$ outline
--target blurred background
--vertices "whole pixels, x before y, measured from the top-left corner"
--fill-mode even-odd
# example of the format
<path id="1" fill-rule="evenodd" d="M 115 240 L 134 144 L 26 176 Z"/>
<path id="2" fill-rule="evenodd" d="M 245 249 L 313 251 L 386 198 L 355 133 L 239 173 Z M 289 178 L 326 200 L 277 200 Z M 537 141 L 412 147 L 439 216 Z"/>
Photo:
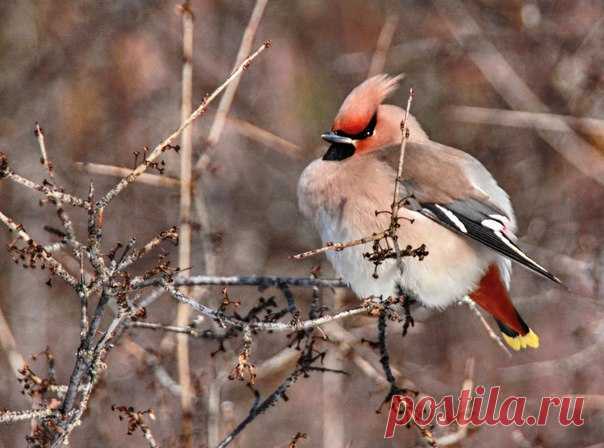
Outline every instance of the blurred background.
<path id="1" fill-rule="evenodd" d="M 287 256 L 321 245 L 317 234 L 297 210 L 296 184 L 303 167 L 325 150 L 320 141 L 347 92 L 367 77 L 372 63 L 390 74 L 405 73 L 401 88 L 389 101 L 404 105 L 409 86 L 416 92 L 412 110 L 433 140 L 463 149 L 479 159 L 509 193 L 517 214 L 522 247 L 566 282 L 567 291 L 516 267 L 511 290 L 519 310 L 541 337 L 542 348 L 507 356 L 488 336 L 480 321 L 463 305 L 440 312 L 418 312 L 415 326 L 404 339 L 393 325 L 388 340 L 395 368 L 425 394 L 457 394 L 465 378 L 468 360 L 473 359 L 475 384 L 502 385 L 502 395 L 526 395 L 534 412 L 542 395 L 588 395 L 596 399 L 604 393 L 604 86 L 604 2 L 584 0 L 510 1 L 268 1 L 252 48 L 269 38 L 273 44 L 242 76 L 223 135 L 210 154 L 211 165 L 197 186 L 207 196 L 217 274 L 307 275 L 319 263 L 324 277 L 335 276 L 323 257 L 294 262 Z M 98 191 L 108 191 L 117 178 L 79 171 L 75 161 L 133 167 L 133 151 L 154 146 L 180 124 L 181 20 L 174 1 L 129 1 L 3 0 L 0 5 L 0 147 L 18 173 L 39 181 L 45 177 L 33 131 L 36 121 L 43 127 L 59 184 L 83 196 L 92 178 Z M 332 349 L 325 363 L 351 373 L 336 380 L 316 373 L 292 386 L 288 398 L 251 424 L 234 446 L 286 446 L 297 431 L 308 434 L 299 446 L 359 447 L 414 446 L 421 443 L 417 431 L 400 429 L 392 442 L 382 439 L 387 415 L 375 413 L 387 391 L 365 374 L 349 351 Z M 71 371 L 79 333 L 79 306 L 71 292 L 57 281 L 48 289 L 45 274 L 22 269 L 5 253 L 0 258 L 0 307 L 20 353 L 27 359 L 49 346 L 55 356 L 58 381 L 65 384 Z M 124 344 L 110 353 L 107 372 L 81 428 L 74 433 L 72 446 L 145 446 L 141 435 L 126 436 L 126 425 L 110 412 L 111 403 L 153 409 L 158 419 L 149 425 L 162 446 L 177 446 L 180 400 L 158 382 L 150 368 Z M 195 21 L 193 65 L 195 105 L 231 72 L 254 2 L 246 0 L 191 0 Z M 136 184 L 117 199 L 106 215 L 106 246 L 135 236 L 140 243 L 178 221 L 178 189 Z M 604 447 L 604 413 L 596 404 L 585 408 L 585 426 L 565 429 L 552 418 L 546 427 L 485 427 L 474 430 L 454 446 Z M 190 344 L 197 397 L 194 416 L 195 446 L 208 446 L 207 393 L 222 370 L 228 372 L 240 342 L 227 346 L 227 353 L 210 358 L 217 344 L 193 339 Z M 7 182 L 0 182 L 0 209 L 24 225 L 39 242 L 57 241 L 42 225 L 59 223 L 51 206 L 39 207 L 36 194 Z M 220 390 L 222 436 L 247 414 L 253 398 L 245 387 L 227 382 Z M 174 342 L 160 333 L 138 330 L 124 336 L 158 358 L 168 373 L 176 377 Z M 23 409 L 28 407 L 5 352 L 0 353 L 0 408 Z M 254 340 L 253 360 L 257 365 L 288 348 L 283 336 L 265 335 Z M 29 422 L 0 428 L 0 447 L 24 447 Z M 193 126 L 194 152 L 203 153 L 216 104 Z M 165 296 L 149 310 L 149 321 L 172 323 L 176 304 Z M 367 318 L 343 324 L 358 338 L 375 338 L 375 320 Z M 258 390 L 268 394 L 287 375 L 288 367 L 260 375 Z M 253 288 L 231 288 L 230 293 L 249 307 L 261 294 Z M 197 228 L 193 236 L 193 273 L 204 273 Z M 325 293 L 328 306 L 355 304 L 354 296 Z M 295 289 L 298 304 L 304 309 L 311 292 Z M 168 159 L 167 175 L 178 176 L 178 159 Z M 39 358 L 31 367 L 43 374 L 45 366 Z M 4 248 L 11 237 L 2 229 L 0 243 Z M 80 216 L 79 234 L 85 234 L 85 218 Z M 283 300 L 278 290 L 262 293 Z M 456 429 L 435 429 L 439 437 Z M 266 137 L 265 130 L 287 141 Z"/>

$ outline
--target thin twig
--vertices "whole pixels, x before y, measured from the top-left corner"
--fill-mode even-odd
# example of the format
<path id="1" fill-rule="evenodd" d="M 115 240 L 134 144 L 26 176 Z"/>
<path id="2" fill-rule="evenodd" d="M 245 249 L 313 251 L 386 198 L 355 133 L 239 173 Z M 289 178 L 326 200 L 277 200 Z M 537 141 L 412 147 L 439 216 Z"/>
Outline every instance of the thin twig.
<path id="1" fill-rule="evenodd" d="M 471 34 L 476 37 L 470 41 L 475 44 L 468 52 L 468 56 L 492 86 L 512 108 L 531 112 L 548 113 L 549 109 L 527 85 L 484 33 L 477 22 L 470 14 L 463 3 L 457 0 L 432 0 L 460 46 L 467 48 L 470 42 L 466 37 Z M 572 130 L 565 120 L 554 115 L 551 119 L 556 121 L 556 126 L 565 131 L 561 134 L 548 132 L 540 129 L 536 130 L 541 138 L 561 156 L 580 171 L 600 184 L 604 186 L 604 159 L 599 151 Z"/>
<path id="2" fill-rule="evenodd" d="M 404 267 L 403 267 L 400 248 L 398 244 L 397 231 L 399 226 L 398 223 L 399 218 L 398 213 L 400 208 L 401 202 L 399 193 L 402 176 L 404 161 L 406 144 L 409 137 L 408 134 L 408 119 L 412 102 L 414 95 L 413 89 L 410 89 L 404 117 L 401 126 L 402 138 L 397 173 L 394 186 L 392 207 L 391 214 L 390 236 L 393 242 L 396 256 L 396 263 L 402 275 Z"/>
<path id="3" fill-rule="evenodd" d="M 118 177 L 124 177 L 129 175 L 133 171 L 129 168 L 102 164 L 82 162 L 75 162 L 75 168 L 79 171 L 88 173 Z M 137 182 L 144 184 L 167 188 L 180 188 L 180 182 L 178 179 L 164 175 L 159 175 L 144 173 L 137 178 Z"/>
<path id="4" fill-rule="evenodd" d="M 54 177 L 52 164 L 49 161 L 47 153 L 45 141 L 45 137 L 42 129 L 38 123 L 36 123 L 35 131 L 34 132 L 36 136 L 39 146 L 41 156 L 40 161 L 46 168 L 48 172 L 50 178 L 53 179 Z"/>
<path id="5" fill-rule="evenodd" d="M 142 247 L 125 256 L 131 249 L 134 245 L 136 241 L 135 239 L 130 240 L 124 251 L 124 257 L 118 264 L 117 270 L 123 271 L 125 269 L 130 266 L 155 249 L 164 241 L 171 241 L 176 242 L 179 238 L 179 230 L 174 226 L 160 232 Z M 131 283 L 135 283 L 134 279 Z"/>
<path id="6" fill-rule="evenodd" d="M 179 277 L 174 278 L 174 286 L 258 286 L 259 288 L 278 287 L 282 285 L 287 285 L 297 287 L 344 288 L 349 286 L 341 279 L 323 279 L 311 277 L 290 277 L 268 276 L 207 276 L 199 275 L 186 278 Z M 155 282 L 155 279 L 143 285 L 146 286 Z"/>
<path id="7" fill-rule="evenodd" d="M 0 307 L 0 345 L 7 354 L 9 364 L 14 374 L 18 377 L 20 371 L 26 363 L 21 353 L 18 351 L 14 336 L 12 332 L 9 324 L 5 317 L 2 309 Z"/>
<path id="8" fill-rule="evenodd" d="M 46 185 L 36 183 L 15 173 L 8 167 L 6 155 L 2 153 L 0 153 L 0 178 L 6 178 L 29 189 L 43 193 L 46 197 L 52 200 L 57 200 L 63 203 L 86 209 L 90 208 L 90 204 L 86 201 L 78 197 L 55 189 Z"/>
<path id="9" fill-rule="evenodd" d="M 213 146 L 217 144 L 221 136 L 224 127 L 225 121 L 230 109 L 239 84 L 239 77 L 230 85 L 225 92 L 219 104 L 214 121 L 210 130 L 207 142 L 208 144 L 206 150 L 195 165 L 194 171 L 198 174 L 205 170 L 210 161 L 209 152 Z M 250 52 L 253 41 L 268 0 L 256 0 L 256 2 L 246 29 L 244 31 L 239 49 L 236 58 L 235 67 L 242 62 L 246 55 Z"/>
<path id="10" fill-rule="evenodd" d="M 569 125 L 580 131 L 594 135 L 604 136 L 604 120 L 600 119 L 548 113 L 496 109 L 492 108 L 461 106 L 451 106 L 446 111 L 449 118 L 453 120 L 471 123 L 520 128 L 531 128 L 549 131 L 564 132 L 569 132 Z"/>
<path id="11" fill-rule="evenodd" d="M 464 424 L 459 424 L 458 430 L 456 432 L 448 434 L 438 438 L 436 441 L 439 446 L 447 446 L 459 444 L 462 440 L 466 438 L 468 434 L 468 423 Z M 465 372 L 465 378 L 462 384 L 460 392 L 460 397 L 462 392 L 467 390 L 471 394 L 474 388 L 474 372 L 475 362 L 473 357 L 471 357 L 466 361 Z M 468 419 L 470 415 L 464 415 L 463 418 Z M 469 409 L 465 411 L 469 414 Z"/>
<path id="12" fill-rule="evenodd" d="M 188 335 L 194 337 L 201 337 L 202 332 L 193 327 L 189 326 L 185 326 L 165 325 L 160 323 L 144 322 L 140 322 L 136 321 L 134 322 L 130 322 L 127 326 L 129 327 L 164 331 L 171 332 Z"/>
<path id="13" fill-rule="evenodd" d="M 383 72 L 387 57 L 399 19 L 398 14 L 388 14 L 388 15 L 380 32 L 375 50 L 372 57 L 367 77 L 370 78 Z"/>
<path id="14" fill-rule="evenodd" d="M 380 362 L 387 380 L 390 385 L 390 390 L 383 403 L 387 403 L 389 401 L 396 395 L 404 395 L 410 392 L 397 386 L 396 378 L 391 367 L 386 338 L 387 336 L 387 314 L 385 310 L 382 310 L 379 315 L 378 320 L 378 340 L 377 345 L 380 352 Z M 413 420 L 412 419 L 412 424 L 417 428 L 421 436 L 426 443 L 433 448 L 437 448 L 438 444 L 433 435 L 430 427 L 422 426 Z M 419 393 L 415 392 L 415 396 Z"/>
<path id="15" fill-rule="evenodd" d="M 388 230 L 372 234 L 371 236 L 345 242 L 329 243 L 322 247 L 294 255 L 289 257 L 291 259 L 300 260 L 323 253 L 334 250 L 335 251 L 341 251 L 347 248 L 372 242 L 385 238 L 388 234 Z"/>
<path id="16" fill-rule="evenodd" d="M 195 164 L 194 172 L 197 177 L 206 169 L 210 162 L 210 153 L 221 137 L 225 122 L 239 84 L 240 79 L 236 78 L 227 88 L 220 102 L 208 136 L 206 148 Z M 212 240 L 212 223 L 210 219 L 209 209 L 204 192 L 200 190 L 195 193 L 195 206 L 202 230 L 201 239 L 206 272 L 213 275 L 218 267 Z M 256 0 L 249 22 L 244 32 L 234 66 L 241 63 L 245 66 L 244 56 L 249 53 L 257 29 L 268 0 Z M 208 403 L 208 445 L 213 446 L 219 441 L 220 401 L 216 399 L 218 383 L 214 381 L 211 388 L 212 396 Z M 199 291 L 199 296 L 206 296 L 207 290 Z M 266 42 L 264 48 L 271 43 Z"/>
<path id="17" fill-rule="evenodd" d="M 122 192 L 125 188 L 136 180 L 139 176 L 145 172 L 151 162 L 155 161 L 174 141 L 189 125 L 206 112 L 209 104 L 214 101 L 217 96 L 224 91 L 229 84 L 239 77 L 239 75 L 250 66 L 251 62 L 259 56 L 266 48 L 270 47 L 270 41 L 265 41 L 260 47 L 240 64 L 228 77 L 224 82 L 202 101 L 200 105 L 195 109 L 186 121 L 182 123 L 179 127 L 161 142 L 147 155 L 146 161 L 137 166 L 129 175 L 125 177 L 108 192 L 97 204 L 98 208 L 103 208 L 107 206 L 109 202 Z"/>
<path id="18" fill-rule="evenodd" d="M 317 352 L 314 346 L 315 340 L 312 336 L 312 332 L 305 333 L 305 346 L 298 360 L 298 364 L 296 368 L 266 399 L 262 401 L 259 393 L 249 382 L 248 385 L 254 394 L 255 399 L 247 416 L 218 444 L 217 448 L 225 448 L 253 421 L 281 399 L 287 400 L 286 392 L 302 375 L 308 376 L 309 372 L 314 371 L 328 372 L 340 374 L 347 374 L 340 370 L 314 365 L 318 361 L 323 361 L 324 356 L 324 352 Z M 312 308 L 309 314 L 309 319 L 315 317 Z"/>
<path id="19" fill-rule="evenodd" d="M 55 182 L 53 164 L 49 159 L 45 139 L 45 135 L 43 130 L 37 122 L 34 133 L 35 133 L 37 139 L 40 152 L 40 162 L 46 167 L 49 177 L 53 183 Z M 67 239 L 71 242 L 75 241 L 75 232 L 72 220 L 64 209 L 62 203 L 56 195 L 52 201 L 54 203 L 57 210 L 57 214 L 62 223 L 65 230 Z"/>
<path id="20" fill-rule="evenodd" d="M 466 304 L 475 315 L 476 315 L 487 332 L 490 338 L 496 342 L 507 355 L 509 357 L 513 357 L 510 351 L 502 340 L 500 336 L 496 334 L 486 320 L 474 301 L 466 295 L 460 302 Z"/>
<path id="21" fill-rule="evenodd" d="M 37 122 L 34 132 L 37 139 L 40 152 L 40 162 L 46 167 L 50 180 L 54 183 L 55 180 L 54 175 L 54 170 L 52 162 L 48 159 L 48 152 L 46 146 L 45 135 L 43 130 Z M 68 214 L 64 209 L 62 203 L 56 195 L 52 201 L 55 205 L 57 210 L 57 214 L 62 223 L 66 233 L 67 239 L 72 242 L 75 240 L 75 232 L 72 221 Z"/>
<path id="22" fill-rule="evenodd" d="M 192 192 L 192 127 L 188 126 L 181 134 L 180 169 L 180 218 L 178 256 L 178 266 L 182 272 L 181 276 L 186 278 L 189 274 L 188 270 L 191 266 L 191 239 L 192 235 L 191 216 Z M 193 400 L 190 367 L 188 339 L 185 334 L 178 334 L 176 351 L 178 371 L 178 380 L 181 387 L 180 403 L 181 407 L 181 425 L 180 434 L 181 446 L 185 448 L 191 447 L 193 443 L 192 418 Z M 182 51 L 183 55 L 182 76 L 181 111 L 181 123 L 185 123 L 192 110 L 193 72 L 192 60 L 193 52 L 194 19 L 189 1 L 187 0 L 180 8 L 182 19 Z M 188 322 L 190 308 L 183 304 L 179 304 L 177 310 L 176 326 L 184 326 Z M 185 288 L 184 293 L 189 295 L 189 289 Z"/>
<path id="23" fill-rule="evenodd" d="M 247 417 L 238 425 L 218 444 L 216 448 L 225 448 L 259 415 L 264 412 L 285 395 L 286 391 L 294 384 L 303 372 L 299 369 L 296 369 L 278 386 L 276 390 L 263 401 L 257 405 L 252 407 Z"/>
<path id="24" fill-rule="evenodd" d="M 345 395 L 345 390 L 344 377 L 340 375 L 322 375 L 321 402 L 322 442 L 322 446 L 333 448 L 344 448 L 346 440 L 346 425 L 344 409 L 343 409 L 341 397 Z M 327 350 L 324 363 L 334 369 L 347 370 L 347 361 L 338 350 Z M 334 309 L 340 309 L 344 306 L 346 291 L 339 289 L 333 296 L 333 303 Z M 332 325 L 338 325 L 336 322 L 326 325 L 324 331 Z"/>
<path id="25" fill-rule="evenodd" d="M 249 122 L 229 115 L 226 120 L 228 125 L 234 130 L 245 137 L 260 143 L 265 147 L 269 147 L 285 155 L 299 159 L 303 158 L 302 148 L 298 145 L 287 140 L 265 129 L 259 127 Z"/>
<path id="26" fill-rule="evenodd" d="M 51 409 L 42 409 L 40 410 L 34 410 L 12 411 L 7 410 L 5 411 L 0 411 L 0 424 L 13 423 L 28 420 L 48 417 L 57 412 Z"/>
<path id="27" fill-rule="evenodd" d="M 295 325 L 277 322 L 257 322 L 249 323 L 233 317 L 228 317 L 209 307 L 198 302 L 192 298 L 187 296 L 165 281 L 159 282 L 173 298 L 182 303 L 186 303 L 201 314 L 216 321 L 242 329 L 247 326 L 256 331 L 263 331 L 282 332 L 306 330 L 320 326 L 332 321 L 336 321 L 356 315 L 365 313 L 374 305 L 379 304 L 380 300 L 375 298 L 367 299 L 365 304 L 359 307 L 314 319 L 299 322 Z"/>
<path id="28" fill-rule="evenodd" d="M 20 239 L 40 257 L 48 264 L 50 272 L 56 275 L 74 288 L 77 284 L 77 280 L 47 251 L 30 237 L 28 233 L 24 230 L 23 226 L 17 223 L 7 216 L 0 212 L 0 221 L 12 232 L 16 233 L 18 238 Z"/>

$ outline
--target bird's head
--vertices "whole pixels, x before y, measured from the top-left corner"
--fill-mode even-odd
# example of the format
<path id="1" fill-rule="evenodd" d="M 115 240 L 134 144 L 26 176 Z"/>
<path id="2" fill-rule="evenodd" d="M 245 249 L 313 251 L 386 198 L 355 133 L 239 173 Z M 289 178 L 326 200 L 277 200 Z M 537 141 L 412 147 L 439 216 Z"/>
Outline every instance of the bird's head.
<path id="1" fill-rule="evenodd" d="M 381 103 L 397 88 L 401 76 L 391 77 L 381 74 L 368 79 L 352 90 L 342 104 L 329 132 L 322 135 L 321 138 L 332 145 L 323 157 L 323 160 L 342 160 L 355 155 L 360 155 L 402 142 L 400 125 L 404 112 L 401 108 L 391 105 L 385 105 Z"/>

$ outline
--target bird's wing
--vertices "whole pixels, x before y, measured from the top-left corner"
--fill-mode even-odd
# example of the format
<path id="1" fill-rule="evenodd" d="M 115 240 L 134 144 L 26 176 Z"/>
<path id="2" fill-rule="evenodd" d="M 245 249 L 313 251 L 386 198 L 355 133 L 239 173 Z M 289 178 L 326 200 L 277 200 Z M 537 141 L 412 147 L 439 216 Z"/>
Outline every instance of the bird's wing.
<path id="1" fill-rule="evenodd" d="M 434 202 L 445 203 L 468 198 L 476 199 L 501 212 L 509 217 L 515 230 L 515 220 L 511 204 L 507 195 L 484 166 L 476 159 L 470 155 L 457 149 L 431 141 L 417 141 L 409 140 L 406 146 L 402 179 L 409 185 L 413 187 L 415 195 L 420 202 Z M 396 171 L 398 166 L 399 152 L 398 148 L 391 147 L 377 152 L 377 157 L 386 162 Z"/>
<path id="2" fill-rule="evenodd" d="M 405 155 L 402 181 L 410 197 L 406 201 L 405 207 L 415 210 L 456 232 L 473 239 L 514 261 L 553 281 L 560 283 L 559 279 L 525 254 L 516 244 L 516 224 L 512 207 L 508 197 L 504 190 L 499 187 L 493 177 L 480 162 L 468 154 L 453 148 L 430 142 L 408 142 Z M 396 170 L 399 152 L 391 149 L 383 152 L 378 156 L 389 163 Z"/>
<path id="3" fill-rule="evenodd" d="M 508 217 L 482 203 L 472 199 L 455 201 L 446 204 L 432 203 L 417 203 L 416 207 L 419 212 L 456 232 L 471 238 L 543 276 L 557 283 L 561 283 L 559 279 L 538 263 L 525 254 L 515 243 L 516 237 L 508 228 L 510 221 Z"/>

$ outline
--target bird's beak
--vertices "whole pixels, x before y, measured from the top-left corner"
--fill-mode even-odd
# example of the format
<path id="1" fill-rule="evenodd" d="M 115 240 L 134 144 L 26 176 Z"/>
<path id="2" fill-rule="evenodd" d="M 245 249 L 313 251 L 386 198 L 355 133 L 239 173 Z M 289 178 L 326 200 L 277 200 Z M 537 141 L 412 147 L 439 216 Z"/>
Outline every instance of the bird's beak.
<path id="1" fill-rule="evenodd" d="M 328 132 L 321 135 L 321 138 L 325 141 L 329 143 L 340 144 L 347 144 L 355 146 L 354 145 L 354 140 L 348 137 L 340 136 L 332 132 Z"/>

